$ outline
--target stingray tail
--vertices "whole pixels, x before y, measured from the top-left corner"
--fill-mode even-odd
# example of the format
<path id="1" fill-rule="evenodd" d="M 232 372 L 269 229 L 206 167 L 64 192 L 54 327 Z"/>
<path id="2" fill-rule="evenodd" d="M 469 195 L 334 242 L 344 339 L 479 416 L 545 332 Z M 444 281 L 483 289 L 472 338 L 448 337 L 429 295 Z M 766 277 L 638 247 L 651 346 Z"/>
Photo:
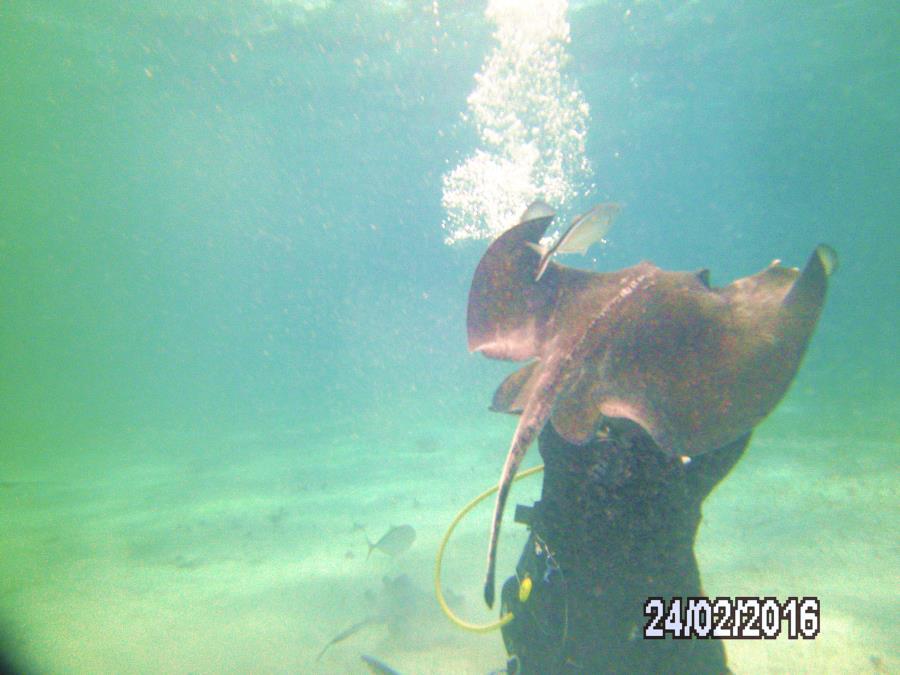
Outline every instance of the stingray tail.
<path id="1" fill-rule="evenodd" d="M 493 606 L 495 595 L 495 577 L 497 550 L 498 541 L 503 513 L 513 479 L 535 434 L 536 428 L 534 424 L 528 424 L 524 415 L 520 421 L 508 452 L 499 483 L 492 523 L 487 561 L 487 568 L 484 586 L 484 599 L 489 608 Z"/>

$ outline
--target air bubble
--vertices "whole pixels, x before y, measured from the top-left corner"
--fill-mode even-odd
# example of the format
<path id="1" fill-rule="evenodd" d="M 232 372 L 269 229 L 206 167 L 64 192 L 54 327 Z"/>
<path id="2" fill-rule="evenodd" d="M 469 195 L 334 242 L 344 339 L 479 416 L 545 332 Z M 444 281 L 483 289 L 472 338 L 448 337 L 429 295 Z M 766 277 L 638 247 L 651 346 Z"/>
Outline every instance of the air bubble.
<path id="1" fill-rule="evenodd" d="M 443 203 L 447 216 L 442 224 L 448 246 L 466 239 L 493 238 L 512 225 L 529 203 L 539 198 L 556 205 L 564 204 L 582 192 L 592 170 L 584 152 L 589 118 L 589 106 L 574 81 L 562 73 L 568 57 L 565 47 L 569 40 L 569 25 L 566 19 L 568 0 L 490 0 L 485 15 L 498 26 L 493 34 L 498 44 L 488 56 L 476 78 L 476 86 L 467 99 L 469 112 L 462 119 L 472 122 L 479 135 L 480 148 L 443 177 Z"/>

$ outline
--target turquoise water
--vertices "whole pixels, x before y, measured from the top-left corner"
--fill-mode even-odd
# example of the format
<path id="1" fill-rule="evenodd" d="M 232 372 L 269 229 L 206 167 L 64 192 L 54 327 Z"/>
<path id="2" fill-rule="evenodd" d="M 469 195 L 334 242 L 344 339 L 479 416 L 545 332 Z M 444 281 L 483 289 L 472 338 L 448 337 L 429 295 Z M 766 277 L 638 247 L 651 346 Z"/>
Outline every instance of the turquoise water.
<path id="1" fill-rule="evenodd" d="M 488 672 L 506 661 L 500 637 L 462 634 L 440 615 L 430 597 L 431 564 L 442 530 L 467 499 L 497 479 L 514 422 L 485 409 L 508 365 L 466 353 L 465 306 L 469 282 L 486 241 L 445 242 L 442 177 L 479 146 L 477 131 L 461 118 L 485 57 L 494 46 L 493 25 L 474 3 L 332 2 L 311 3 L 78 3 L 11 2 L 0 5 L 0 186 L 0 624 L 13 660 L 33 672 L 365 672 L 359 654 L 378 656 L 403 672 Z M 646 258 L 667 269 L 711 268 L 715 285 L 758 271 L 775 258 L 799 266 L 819 241 L 833 245 L 842 262 L 797 382 L 779 408 L 761 425 L 746 457 L 708 502 L 697 554 L 708 590 L 722 594 L 822 595 L 823 631 L 814 643 L 726 644 L 736 672 L 896 672 L 898 617 L 898 255 L 898 11 L 894 3 L 571 3 L 567 73 L 591 107 L 585 147 L 594 190 L 578 204 L 611 199 L 626 204 L 605 246 L 571 264 L 614 270 Z M 489 512 L 484 509 L 457 538 L 445 577 L 473 621 L 489 619 L 479 600 Z M 392 623 L 367 628 L 314 659 L 327 640 L 391 599 L 381 577 L 410 576 L 416 596 Z M 391 525 L 411 523 L 419 534 L 412 549 L 395 559 L 367 553 L 355 521 L 376 538 Z M 499 575 L 509 575 L 522 535 L 508 525 Z M 536 481 L 512 496 L 526 502 L 540 488 Z"/>

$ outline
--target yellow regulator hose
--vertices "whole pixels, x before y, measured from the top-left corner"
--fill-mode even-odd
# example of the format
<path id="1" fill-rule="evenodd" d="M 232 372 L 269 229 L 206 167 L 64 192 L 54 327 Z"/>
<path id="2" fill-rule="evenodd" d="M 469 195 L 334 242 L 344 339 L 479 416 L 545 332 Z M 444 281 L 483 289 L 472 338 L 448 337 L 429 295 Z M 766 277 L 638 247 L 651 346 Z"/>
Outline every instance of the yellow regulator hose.
<path id="1" fill-rule="evenodd" d="M 446 546 L 454 530 L 461 520 L 476 506 L 490 496 L 497 492 L 499 486 L 495 485 L 475 498 L 462 508 L 450 524 L 439 546 L 435 562 L 434 575 L 435 592 L 439 605 L 448 618 L 459 627 L 469 631 L 483 633 L 495 630 L 512 621 L 514 617 L 512 612 L 507 613 L 496 621 L 486 624 L 472 624 L 460 618 L 451 610 L 446 601 L 441 586 L 441 574 L 442 562 Z M 520 480 L 543 471 L 544 466 L 540 465 L 517 474 L 513 481 Z"/>

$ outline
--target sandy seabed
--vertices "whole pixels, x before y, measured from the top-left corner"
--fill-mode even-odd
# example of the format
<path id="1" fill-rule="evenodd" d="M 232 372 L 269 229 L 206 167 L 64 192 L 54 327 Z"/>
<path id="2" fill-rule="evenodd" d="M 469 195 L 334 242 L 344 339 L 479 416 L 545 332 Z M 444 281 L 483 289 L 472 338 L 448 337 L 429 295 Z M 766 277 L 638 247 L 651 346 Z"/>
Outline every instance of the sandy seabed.
<path id="1" fill-rule="evenodd" d="M 360 654 L 372 655 L 403 673 L 487 673 L 505 666 L 505 653 L 499 632 L 479 636 L 458 630 L 441 613 L 432 594 L 433 558 L 444 529 L 462 504 L 497 480 L 514 421 L 477 412 L 477 420 L 415 415 L 386 424 L 330 423 L 274 433 L 201 437 L 146 431 L 116 452 L 82 450 L 40 454 L 0 463 L 0 625 L 9 651 L 30 671 L 41 673 L 366 673 Z M 696 552 L 708 595 L 817 596 L 821 602 L 821 634 L 814 640 L 730 641 L 725 648 L 735 673 L 899 673 L 900 577 L 897 445 L 888 439 L 792 437 L 795 408 L 787 406 L 759 430 L 743 460 L 707 500 Z M 443 581 L 458 612 L 476 623 L 493 619 L 479 600 L 491 503 L 487 503 L 462 524 L 448 549 Z M 369 560 L 361 524 L 374 539 L 393 525 L 410 523 L 419 535 L 410 550 L 394 559 L 375 551 Z M 512 523 L 509 511 L 501 543 L 500 580 L 511 573 L 526 535 L 523 527 Z M 386 618 L 365 627 L 315 658 L 329 640 L 355 623 L 374 615 Z M 531 502 L 539 496 L 540 477 L 516 485 L 511 501 Z"/>

